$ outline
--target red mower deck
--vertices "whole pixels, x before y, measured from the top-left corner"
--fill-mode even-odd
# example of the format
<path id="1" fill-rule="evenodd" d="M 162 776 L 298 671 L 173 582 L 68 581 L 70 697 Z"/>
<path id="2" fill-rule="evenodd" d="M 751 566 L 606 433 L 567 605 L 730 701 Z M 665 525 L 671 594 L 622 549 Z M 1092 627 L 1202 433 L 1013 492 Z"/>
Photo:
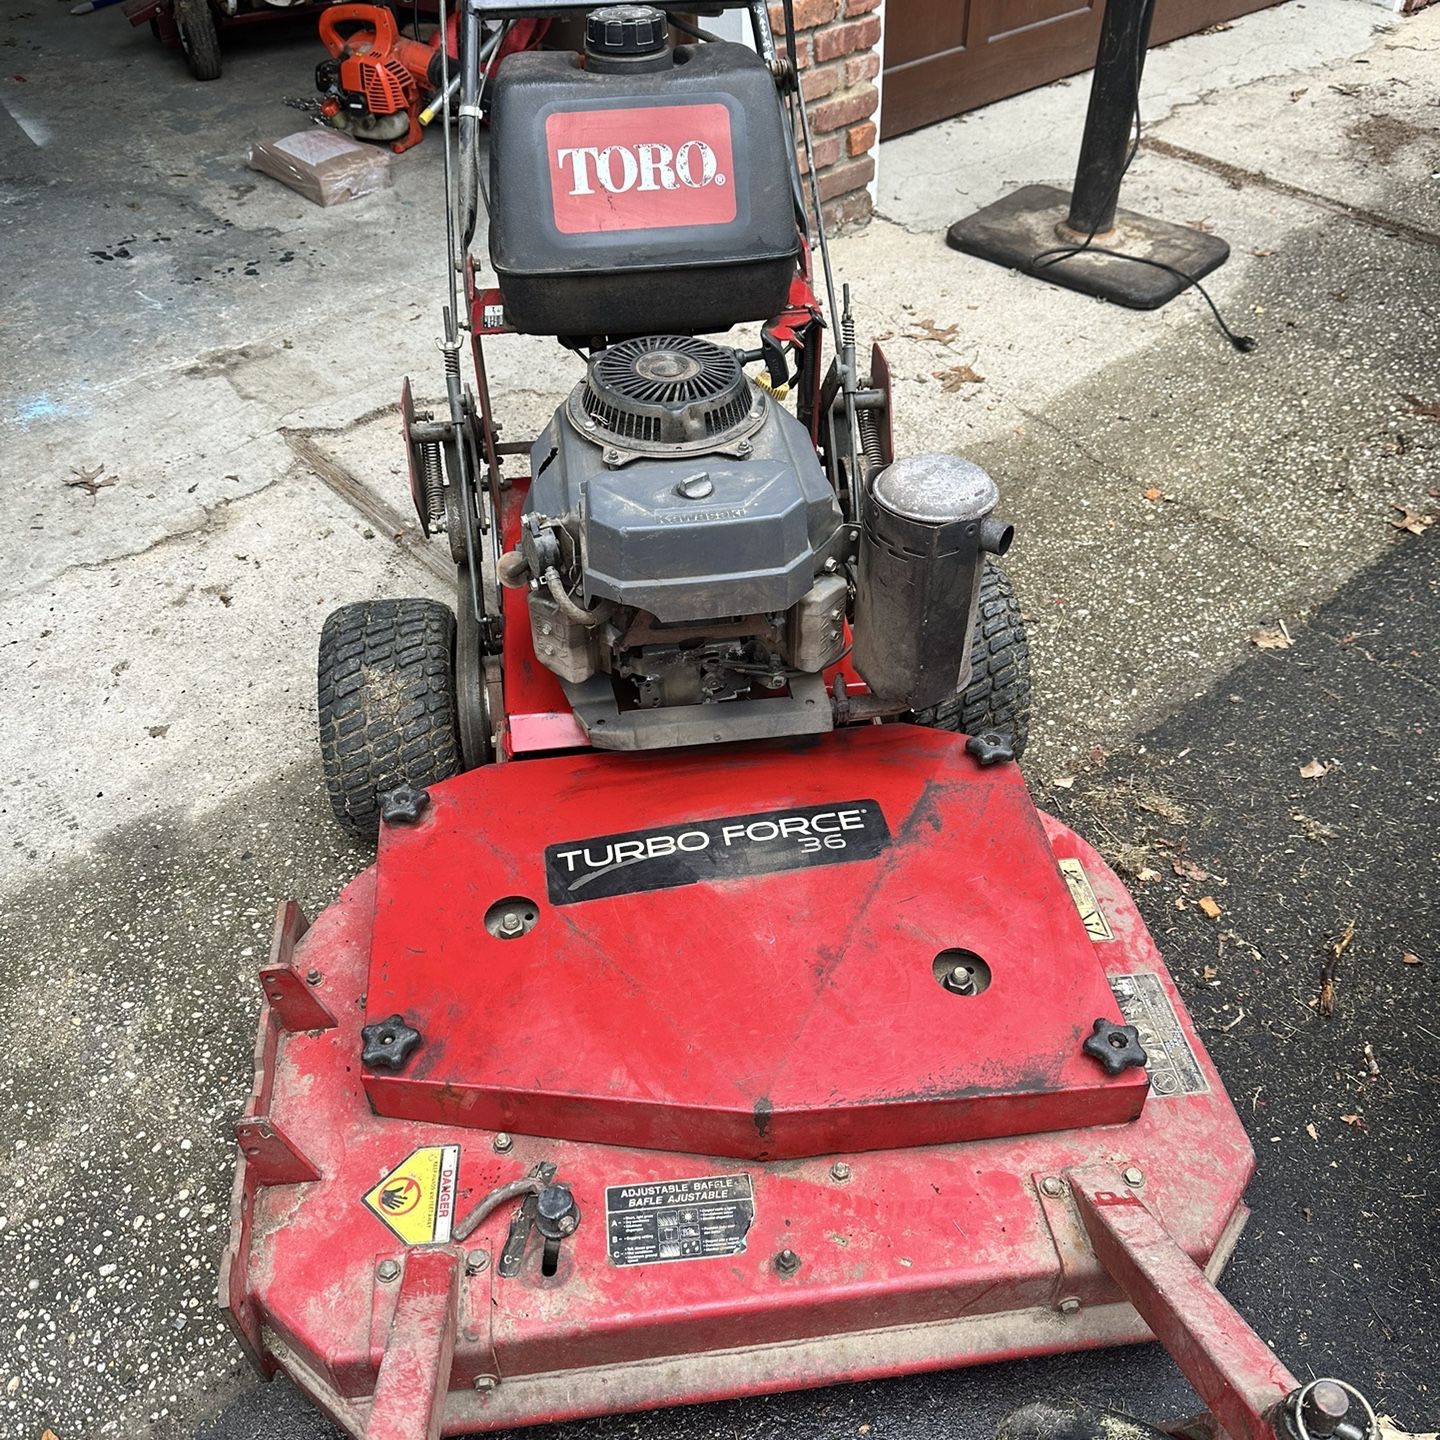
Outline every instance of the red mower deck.
<path id="1" fill-rule="evenodd" d="M 1167 1341 L 1188 1293 L 1203 1310 L 1213 1293 L 1184 1257 L 1216 1275 L 1239 1234 L 1253 1158 L 1244 1133 L 1127 892 L 1087 845 L 1033 808 L 1015 766 L 977 767 L 956 735 L 888 725 L 710 755 L 572 756 L 482 768 L 437 786 L 417 825 L 386 828 L 378 858 L 308 930 L 294 905 L 282 909 L 265 985 L 255 1092 L 237 1131 L 244 1151 L 221 1297 L 253 1360 L 286 1373 L 343 1427 L 376 1440 L 406 1440 L 1140 1341 L 1152 1333 L 1126 1297 L 1145 1298 L 1147 1266 L 1181 1263 L 1148 1318 Z M 450 1243 L 452 1221 L 497 1187 L 547 1166 L 572 1191 L 581 1216 L 547 1277 L 541 1241 L 516 1203 L 499 1208 L 464 1244 Z M 1098 1016 L 1137 1024 L 1151 1068 L 1109 1076 L 1080 1047 Z M 398 1074 L 362 1070 L 360 1026 L 395 1013 L 423 1035 Z M 1278 1393 L 1289 1378 L 1216 1296 L 1216 1322 Z M 951 994 L 936 956 L 960 948 L 981 959 L 979 994 Z"/>

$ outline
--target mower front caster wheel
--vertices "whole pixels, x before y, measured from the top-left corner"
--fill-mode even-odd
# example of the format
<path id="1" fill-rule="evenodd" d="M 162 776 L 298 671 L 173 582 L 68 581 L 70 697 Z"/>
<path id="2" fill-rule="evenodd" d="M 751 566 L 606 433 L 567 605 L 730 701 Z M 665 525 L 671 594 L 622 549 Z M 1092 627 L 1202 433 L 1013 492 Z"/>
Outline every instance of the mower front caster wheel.
<path id="1" fill-rule="evenodd" d="M 404 784 L 420 789 L 456 774 L 461 767 L 457 732 L 455 675 L 455 620 L 450 608 L 433 600 L 413 598 L 352 603 L 330 613 L 321 632 L 318 667 L 319 733 L 326 787 L 335 818 L 344 830 L 359 838 L 373 839 L 378 831 L 382 796 Z"/>

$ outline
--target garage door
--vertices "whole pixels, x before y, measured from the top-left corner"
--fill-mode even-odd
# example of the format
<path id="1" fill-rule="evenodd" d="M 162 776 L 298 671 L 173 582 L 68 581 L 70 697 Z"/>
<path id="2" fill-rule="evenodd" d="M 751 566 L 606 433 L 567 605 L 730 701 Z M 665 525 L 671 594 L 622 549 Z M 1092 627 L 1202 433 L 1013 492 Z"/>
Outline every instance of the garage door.
<path id="1" fill-rule="evenodd" d="M 1104 0 L 886 0 L 883 135 L 886 139 L 1092 67 L 1097 44 Z M 1272 4 L 1277 0 L 1159 0 L 1151 38 L 1156 45 Z"/>

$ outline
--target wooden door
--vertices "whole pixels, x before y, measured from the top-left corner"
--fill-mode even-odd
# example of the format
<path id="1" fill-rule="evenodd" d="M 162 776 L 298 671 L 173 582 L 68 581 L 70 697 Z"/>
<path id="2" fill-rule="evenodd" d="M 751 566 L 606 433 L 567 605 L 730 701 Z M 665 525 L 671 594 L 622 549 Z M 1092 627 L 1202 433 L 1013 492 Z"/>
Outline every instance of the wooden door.
<path id="1" fill-rule="evenodd" d="M 883 139 L 895 136 L 1090 68 L 1094 61 L 1104 0 L 887 0 L 885 20 Z M 1275 0 L 1158 0 L 1151 44 L 1159 44 L 1279 2 Z"/>

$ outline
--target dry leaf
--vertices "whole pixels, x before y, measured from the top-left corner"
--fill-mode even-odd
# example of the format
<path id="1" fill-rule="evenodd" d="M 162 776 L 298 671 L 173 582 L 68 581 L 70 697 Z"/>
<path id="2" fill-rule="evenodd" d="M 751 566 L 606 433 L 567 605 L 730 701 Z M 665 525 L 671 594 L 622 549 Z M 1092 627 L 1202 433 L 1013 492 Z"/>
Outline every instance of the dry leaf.
<path id="1" fill-rule="evenodd" d="M 1249 632 L 1249 641 L 1258 649 L 1281 649 L 1290 648 L 1293 642 L 1288 633 L 1282 628 L 1271 629 L 1262 627 L 1257 627 Z"/>
<path id="2" fill-rule="evenodd" d="M 1153 792 L 1142 797 L 1139 803 L 1140 807 L 1174 825 L 1182 825 L 1187 820 L 1184 811 L 1172 800 L 1162 794 Z"/>
<path id="3" fill-rule="evenodd" d="M 1187 858 L 1179 858 L 1171 861 L 1173 871 L 1178 875 L 1193 881 L 1203 881 L 1209 878 L 1208 872 Z"/>
<path id="4" fill-rule="evenodd" d="M 1335 960 L 1339 960 L 1352 943 L 1354 938 L 1357 922 L 1353 919 L 1346 924 L 1341 934 L 1331 945 L 1331 951 Z"/>
<path id="5" fill-rule="evenodd" d="M 39 1440 L 58 1440 L 58 1438 L 54 1432 L 47 1428 L 43 1432 Z"/>
<path id="6" fill-rule="evenodd" d="M 1147 866 L 1142 868 L 1137 872 L 1136 877 L 1137 881 L 1144 882 L 1150 882 L 1158 880 L 1162 877 L 1159 872 Z"/>
<path id="7" fill-rule="evenodd" d="M 119 477 L 113 474 L 102 477 L 105 467 L 102 465 L 88 471 L 78 467 L 72 467 L 70 476 L 63 481 L 68 487 L 84 489 L 92 498 L 100 488 L 113 486 Z"/>
<path id="8" fill-rule="evenodd" d="M 1318 1008 L 1321 1014 L 1329 1016 L 1333 1011 L 1335 996 L 1335 985 L 1333 979 L 1328 976 L 1322 979 L 1318 997 Z"/>
<path id="9" fill-rule="evenodd" d="M 1365 1124 L 1363 1118 L 1360 1114 L 1342 1114 L 1339 1118 L 1346 1124 L 1363 1131 L 1368 1128 Z"/>
<path id="10" fill-rule="evenodd" d="M 1213 920 L 1219 918 L 1223 912 L 1220 906 L 1212 897 L 1207 895 L 1198 900 L 1199 907 L 1206 916 Z"/>
<path id="11" fill-rule="evenodd" d="M 1143 497 L 1148 501 L 1154 502 L 1163 498 L 1163 492 L 1157 487 L 1152 486 L 1146 489 L 1143 493 Z"/>
<path id="12" fill-rule="evenodd" d="M 945 393 L 954 393 L 968 384 L 979 384 L 984 383 L 985 378 L 968 365 L 959 365 L 947 371 L 934 372 L 934 378 L 942 380 Z"/>
<path id="13" fill-rule="evenodd" d="M 1305 838 L 1315 843 L 1323 844 L 1336 837 L 1337 832 L 1332 828 L 1299 811 L 1292 811 L 1291 819 L 1298 825 Z"/>
<path id="14" fill-rule="evenodd" d="M 1428 402 L 1420 400 L 1417 396 L 1406 393 L 1402 397 L 1409 402 L 1411 407 L 1411 413 L 1429 420 L 1440 420 L 1440 402 Z"/>
<path id="15" fill-rule="evenodd" d="M 1312 1123 L 1308 1123 L 1305 1128 L 1306 1132 L 1312 1140 L 1318 1142 L 1319 1138 L 1317 1127 Z"/>
<path id="16" fill-rule="evenodd" d="M 1419 966 L 1424 963 L 1419 956 L 1410 952 L 1406 952 L 1402 954 L 1402 963 L 1412 966 Z"/>
<path id="17" fill-rule="evenodd" d="M 1329 773 L 1329 767 L 1317 759 L 1312 758 L 1310 762 L 1300 768 L 1299 773 L 1302 778 L 1311 779 L 1321 778 Z"/>
<path id="18" fill-rule="evenodd" d="M 1204 982 L 1212 984 L 1216 982 L 1219 972 L 1215 966 L 1204 966 L 1203 975 Z"/>
<path id="19" fill-rule="evenodd" d="M 910 338 L 934 341 L 947 344 L 954 339 L 958 331 L 958 325 L 952 325 L 943 328 L 939 327 L 934 319 L 926 319 L 916 322 L 916 331 Z"/>
<path id="20" fill-rule="evenodd" d="M 1435 516 L 1414 511 L 1410 507 L 1396 504 L 1389 508 L 1400 512 L 1400 518 L 1390 522 L 1395 529 L 1415 535 L 1422 535 L 1434 522 Z"/>
<path id="21" fill-rule="evenodd" d="M 1076 779 L 1072 776 L 1056 778 L 1053 782 L 1054 788 L 1068 790 L 1073 787 Z"/>

